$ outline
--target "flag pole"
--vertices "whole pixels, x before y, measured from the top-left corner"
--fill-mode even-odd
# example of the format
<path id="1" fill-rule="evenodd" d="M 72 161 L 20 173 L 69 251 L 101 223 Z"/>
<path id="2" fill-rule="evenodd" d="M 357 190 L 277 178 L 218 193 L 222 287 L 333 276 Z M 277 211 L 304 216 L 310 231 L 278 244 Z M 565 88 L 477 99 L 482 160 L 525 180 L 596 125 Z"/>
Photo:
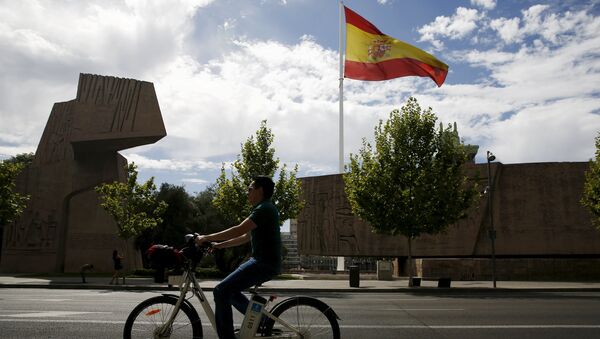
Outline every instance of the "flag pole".
<path id="1" fill-rule="evenodd" d="M 342 38 L 343 40 L 344 9 L 343 2 L 340 0 L 339 3 L 339 173 L 342 174 L 344 173 L 344 136 L 343 129 L 344 125 L 343 120 L 343 82 L 344 78 L 343 69 L 343 47 Z M 342 256 L 337 256 L 337 271 L 345 271 L 345 258 Z"/>
<path id="2" fill-rule="evenodd" d="M 343 82 L 344 78 L 343 71 L 343 45 L 342 41 L 343 37 L 343 12 L 344 10 L 342 1 L 339 1 L 339 65 L 339 173 L 342 174 L 344 173 L 344 136 L 343 129 L 344 125 L 343 120 Z"/>

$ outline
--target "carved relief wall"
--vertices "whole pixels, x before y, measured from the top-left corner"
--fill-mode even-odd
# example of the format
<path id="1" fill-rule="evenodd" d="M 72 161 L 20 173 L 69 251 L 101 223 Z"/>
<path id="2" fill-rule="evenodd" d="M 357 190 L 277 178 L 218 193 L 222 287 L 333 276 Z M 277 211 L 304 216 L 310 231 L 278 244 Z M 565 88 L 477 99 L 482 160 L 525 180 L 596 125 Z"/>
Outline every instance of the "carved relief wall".
<path id="1" fill-rule="evenodd" d="M 84 263 L 93 263 L 97 271 L 110 271 L 112 267 L 111 255 L 113 249 L 124 250 L 124 242 L 116 237 L 116 225 L 100 206 L 94 187 L 102 183 L 125 179 L 125 166 L 127 162 L 117 151 L 128 148 L 156 142 L 166 135 L 165 129 L 153 84 L 137 80 L 87 74 L 80 74 L 76 99 L 54 104 L 31 166 L 25 169 L 18 179 L 17 190 L 31 196 L 26 210 L 16 223 L 4 226 L 4 230 L 0 268 L 3 272 L 51 272 L 78 271 Z"/>
<path id="2" fill-rule="evenodd" d="M 494 223 L 497 235 L 496 242 L 496 254 L 501 257 L 558 257 L 579 256 L 600 257 L 600 233 L 592 227 L 589 212 L 579 204 L 583 189 L 584 173 L 588 168 L 588 162 L 573 163 L 492 164 L 493 198 Z M 342 175 L 323 176 L 302 178 L 303 196 L 306 204 L 298 219 L 298 251 L 302 254 L 337 256 L 408 256 L 406 237 L 401 236 L 387 236 L 373 233 L 369 224 L 352 215 L 343 187 Z M 488 234 L 490 223 L 487 197 L 483 194 L 467 218 L 448 228 L 447 232 L 436 235 L 424 235 L 413 241 L 413 256 L 422 258 L 488 257 L 491 252 L 491 244 Z M 469 166 L 470 177 L 478 180 L 482 192 L 487 183 L 487 163 Z"/>

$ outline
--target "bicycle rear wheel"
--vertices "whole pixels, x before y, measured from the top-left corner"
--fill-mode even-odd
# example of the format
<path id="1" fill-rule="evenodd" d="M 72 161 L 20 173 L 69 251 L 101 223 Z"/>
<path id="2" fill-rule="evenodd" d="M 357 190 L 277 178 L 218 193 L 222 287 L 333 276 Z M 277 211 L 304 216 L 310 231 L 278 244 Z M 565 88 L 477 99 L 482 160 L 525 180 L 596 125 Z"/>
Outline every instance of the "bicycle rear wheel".
<path id="1" fill-rule="evenodd" d="M 169 318 L 175 307 L 177 300 L 176 298 L 163 295 L 151 298 L 144 301 L 134 308 L 129 315 L 125 324 L 123 338 L 126 339 L 136 339 L 175 338 L 191 338 L 198 339 L 203 337 L 201 322 L 196 311 L 183 302 L 171 326 L 161 335 L 158 332 Z"/>
<path id="2" fill-rule="evenodd" d="M 295 333 L 281 324 L 269 318 L 265 322 L 264 334 L 267 336 L 290 338 L 317 338 L 340 339 L 340 331 L 337 316 L 333 310 L 326 304 L 317 299 L 306 297 L 293 297 L 282 302 L 274 307 L 271 313 L 278 318 L 289 324 L 300 332 L 300 337 Z"/>

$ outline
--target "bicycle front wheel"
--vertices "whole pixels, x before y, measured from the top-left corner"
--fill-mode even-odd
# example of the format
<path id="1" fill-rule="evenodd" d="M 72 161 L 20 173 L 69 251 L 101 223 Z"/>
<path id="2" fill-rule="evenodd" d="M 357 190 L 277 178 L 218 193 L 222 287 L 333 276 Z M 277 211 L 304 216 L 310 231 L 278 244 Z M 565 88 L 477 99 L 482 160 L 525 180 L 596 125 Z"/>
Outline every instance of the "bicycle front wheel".
<path id="1" fill-rule="evenodd" d="M 177 299 L 173 297 L 163 296 L 157 296 L 144 301 L 134 308 L 130 314 L 125 324 L 123 339 L 136 339 L 175 338 L 191 338 L 198 339 L 203 337 L 201 323 L 198 315 L 196 311 L 183 302 L 171 326 L 165 328 L 164 324 L 166 323 L 174 310 Z"/>
<path id="2" fill-rule="evenodd" d="M 272 314 L 281 320 L 292 326 L 299 334 L 280 323 L 271 319 L 267 319 L 265 325 L 265 332 L 266 336 L 280 337 L 285 338 L 315 338 L 340 339 L 340 331 L 339 326 L 335 312 L 326 304 L 317 299 L 306 297 L 293 297 L 282 302 L 273 308 Z"/>

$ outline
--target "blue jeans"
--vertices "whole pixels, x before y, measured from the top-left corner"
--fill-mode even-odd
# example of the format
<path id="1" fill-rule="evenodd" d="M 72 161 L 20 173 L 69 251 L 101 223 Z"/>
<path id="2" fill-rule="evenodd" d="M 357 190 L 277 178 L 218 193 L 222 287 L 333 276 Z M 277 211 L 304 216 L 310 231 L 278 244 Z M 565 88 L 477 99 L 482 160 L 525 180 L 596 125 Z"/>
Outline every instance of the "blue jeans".
<path id="1" fill-rule="evenodd" d="M 249 301 L 241 292 L 253 286 L 270 280 L 279 273 L 277 268 L 258 262 L 253 258 L 250 259 L 238 267 L 235 271 L 230 274 L 215 287 L 213 292 L 215 303 L 215 317 L 218 337 L 221 339 L 235 339 L 233 324 L 232 306 L 236 308 L 240 313 L 245 314 Z"/>

